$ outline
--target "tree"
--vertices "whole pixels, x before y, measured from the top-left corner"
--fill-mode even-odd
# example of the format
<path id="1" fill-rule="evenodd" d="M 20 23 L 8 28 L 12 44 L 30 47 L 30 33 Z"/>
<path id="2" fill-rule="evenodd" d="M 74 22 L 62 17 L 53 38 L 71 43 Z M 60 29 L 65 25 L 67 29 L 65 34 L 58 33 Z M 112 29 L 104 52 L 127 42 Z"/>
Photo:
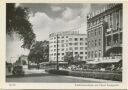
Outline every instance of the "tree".
<path id="1" fill-rule="evenodd" d="M 66 52 L 66 55 L 64 57 L 64 61 L 68 62 L 69 65 L 73 63 L 74 59 L 73 54 L 73 52 Z"/>
<path id="2" fill-rule="evenodd" d="M 11 36 L 14 32 L 18 34 L 19 34 L 20 38 L 23 42 L 23 43 L 22 47 L 25 48 L 30 49 L 30 48 L 32 44 L 35 40 L 35 34 L 33 32 L 31 23 L 28 21 L 29 17 L 29 9 L 27 8 L 19 7 L 21 6 L 16 7 L 14 3 L 7 3 L 6 6 L 6 33 Z"/>
<path id="3" fill-rule="evenodd" d="M 37 64 L 38 67 L 39 65 L 39 63 L 45 62 L 49 61 L 49 42 L 45 40 L 46 41 L 36 41 L 36 42 L 32 47 L 30 50 L 30 52 L 28 56 L 28 60 L 32 62 Z"/>

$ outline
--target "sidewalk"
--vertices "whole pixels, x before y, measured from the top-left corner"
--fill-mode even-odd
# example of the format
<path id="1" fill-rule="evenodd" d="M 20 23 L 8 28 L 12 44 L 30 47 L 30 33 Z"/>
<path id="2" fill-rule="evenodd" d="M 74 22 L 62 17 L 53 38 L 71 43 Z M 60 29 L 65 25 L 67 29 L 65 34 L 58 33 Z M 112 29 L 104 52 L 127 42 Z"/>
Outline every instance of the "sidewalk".
<path id="1" fill-rule="evenodd" d="M 121 83 L 121 81 L 117 81 L 107 80 L 101 79 L 89 78 L 78 77 L 72 76 L 63 76 L 65 77 L 77 79 L 84 80 L 97 82 L 104 83 Z"/>
<path id="2" fill-rule="evenodd" d="M 25 75 L 30 74 L 37 74 L 46 73 L 44 69 L 32 69 L 28 70 L 30 69 L 25 69 Z"/>
<path id="3" fill-rule="evenodd" d="M 48 72 L 44 72 L 46 71 L 43 69 L 26 69 L 28 68 L 24 69 L 25 73 L 25 75 L 40 75 Z M 6 76 L 12 76 L 12 72 L 10 72 L 6 71 Z"/>

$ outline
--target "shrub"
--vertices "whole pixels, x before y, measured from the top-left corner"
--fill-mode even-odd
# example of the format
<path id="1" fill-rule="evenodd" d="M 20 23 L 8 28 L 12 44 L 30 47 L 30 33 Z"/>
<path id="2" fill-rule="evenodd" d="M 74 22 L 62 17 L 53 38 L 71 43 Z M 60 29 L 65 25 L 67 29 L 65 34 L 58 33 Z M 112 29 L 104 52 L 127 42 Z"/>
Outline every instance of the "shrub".
<path id="1" fill-rule="evenodd" d="M 81 77 L 90 78 L 103 79 L 109 80 L 122 81 L 122 74 L 112 73 L 98 72 L 80 72 L 76 71 L 78 72 L 74 71 L 70 71 L 72 72 L 69 72 L 69 75 L 73 76 L 77 76 Z"/>
<path id="2" fill-rule="evenodd" d="M 60 70 L 52 69 L 51 70 L 47 70 L 48 73 L 61 75 L 69 75 L 69 71 L 64 70 Z"/>
<path id="3" fill-rule="evenodd" d="M 88 72 L 90 71 L 86 72 L 88 71 L 73 71 L 59 70 L 51 69 L 46 71 L 49 72 L 47 73 L 62 75 L 66 75 L 79 77 L 90 78 L 102 79 L 109 80 L 122 81 L 122 74 L 118 73 L 106 72 L 99 72 L 95 71 L 97 72 L 92 71 Z"/>

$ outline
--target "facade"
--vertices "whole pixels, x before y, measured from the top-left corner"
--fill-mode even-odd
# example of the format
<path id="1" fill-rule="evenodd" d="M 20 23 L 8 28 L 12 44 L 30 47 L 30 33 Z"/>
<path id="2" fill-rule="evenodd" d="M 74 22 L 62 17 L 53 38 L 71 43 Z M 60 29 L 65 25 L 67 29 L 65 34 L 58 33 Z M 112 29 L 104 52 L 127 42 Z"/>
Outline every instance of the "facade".
<path id="1" fill-rule="evenodd" d="M 88 45 L 88 50 L 87 48 L 88 56 L 88 60 L 92 60 L 101 58 L 106 57 L 121 55 L 122 55 L 122 24 L 122 4 L 108 4 L 101 10 L 93 12 L 89 14 L 88 13 L 87 20 L 87 33 L 88 41 L 87 39 Z"/>
<path id="2" fill-rule="evenodd" d="M 73 57 L 78 56 L 78 59 L 83 61 L 87 59 L 87 38 L 86 34 L 79 34 L 79 32 L 77 31 L 66 31 L 62 32 L 56 33 L 51 33 L 49 36 L 49 61 L 57 61 L 57 44 L 58 46 L 58 61 L 63 62 L 64 60 L 64 55 L 66 55 L 66 52 L 72 52 L 73 56 Z M 57 36 L 58 38 L 58 45 L 57 42 Z"/>

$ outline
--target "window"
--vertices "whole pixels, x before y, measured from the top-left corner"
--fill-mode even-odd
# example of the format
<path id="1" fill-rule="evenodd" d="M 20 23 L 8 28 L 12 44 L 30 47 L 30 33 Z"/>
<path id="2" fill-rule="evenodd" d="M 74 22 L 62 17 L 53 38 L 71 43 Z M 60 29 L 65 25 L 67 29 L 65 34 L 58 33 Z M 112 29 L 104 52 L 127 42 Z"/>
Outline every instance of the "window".
<path id="1" fill-rule="evenodd" d="M 83 52 L 80 52 L 80 54 L 83 54 Z"/>
<path id="2" fill-rule="evenodd" d="M 92 50 L 91 56 L 93 59 L 93 52 Z"/>
<path id="3" fill-rule="evenodd" d="M 97 56 L 97 51 L 95 51 L 95 59 Z"/>
<path id="4" fill-rule="evenodd" d="M 88 53 L 88 58 L 90 58 L 90 50 Z"/>
<path id="5" fill-rule="evenodd" d="M 80 56 L 80 59 L 83 59 L 83 56 Z"/>
<path id="6" fill-rule="evenodd" d="M 83 41 L 83 38 L 80 38 L 80 41 Z"/>
<path id="7" fill-rule="evenodd" d="M 84 44 L 87 45 L 87 42 Z"/>
<path id="8" fill-rule="evenodd" d="M 93 39 L 92 41 L 92 45 L 91 45 L 93 48 L 94 44 Z"/>
<path id="9" fill-rule="evenodd" d="M 74 43 L 74 45 L 78 45 L 78 43 Z"/>
<path id="10" fill-rule="evenodd" d="M 120 33 L 120 42 L 122 45 L 122 33 Z"/>
<path id="11" fill-rule="evenodd" d="M 66 48 L 68 45 L 69 44 L 66 44 Z"/>
<path id="12" fill-rule="evenodd" d="M 78 50 L 78 47 L 75 47 L 75 50 Z"/>
<path id="13" fill-rule="evenodd" d="M 80 50 L 83 50 L 83 47 L 80 47 Z"/>
<path id="14" fill-rule="evenodd" d="M 106 41 L 108 47 L 109 46 L 111 45 L 111 36 L 107 36 L 106 40 L 107 39 Z"/>
<path id="15" fill-rule="evenodd" d="M 56 51 L 56 49 L 53 50 Z"/>
<path id="16" fill-rule="evenodd" d="M 61 51 L 64 51 L 64 49 L 61 49 Z"/>
<path id="17" fill-rule="evenodd" d="M 61 54 L 64 55 L 64 53 Z"/>
<path id="18" fill-rule="evenodd" d="M 97 46 L 97 41 L 95 39 L 95 46 Z"/>
<path id="19" fill-rule="evenodd" d="M 60 37 L 63 38 L 64 38 L 64 36 Z"/>
<path id="20" fill-rule="evenodd" d="M 64 40 L 61 40 L 62 43 L 64 43 Z"/>
<path id="21" fill-rule="evenodd" d="M 56 47 L 56 45 L 53 46 Z"/>
<path id="22" fill-rule="evenodd" d="M 88 41 L 88 47 L 90 47 L 90 41 Z"/>
<path id="23" fill-rule="evenodd" d="M 99 47 L 101 44 L 101 39 L 99 39 Z"/>
<path id="24" fill-rule="evenodd" d="M 68 36 L 65 37 L 68 38 Z"/>
<path id="25" fill-rule="evenodd" d="M 69 43 L 69 45 L 72 45 L 72 43 Z"/>
<path id="26" fill-rule="evenodd" d="M 96 28 L 95 30 L 95 37 L 96 35 Z"/>
<path id="27" fill-rule="evenodd" d="M 56 54 L 57 53 L 54 53 L 54 57 Z"/>
<path id="28" fill-rule="evenodd" d="M 69 38 L 69 41 L 72 41 L 72 38 Z"/>
<path id="29" fill-rule="evenodd" d="M 72 50 L 72 47 L 70 47 L 69 50 Z"/>
<path id="30" fill-rule="evenodd" d="M 87 52 L 84 53 L 87 54 Z"/>
<path id="31" fill-rule="evenodd" d="M 99 50 L 99 57 L 101 57 L 101 50 Z"/>
<path id="32" fill-rule="evenodd" d="M 78 38 L 74 38 L 75 41 L 78 41 Z"/>
<path id="33" fill-rule="evenodd" d="M 85 47 L 85 50 L 87 50 L 87 47 Z"/>
<path id="34" fill-rule="evenodd" d="M 88 30 L 88 37 L 90 37 L 90 32 Z"/>
<path id="35" fill-rule="evenodd" d="M 78 52 L 75 52 L 75 54 L 78 54 Z"/>
<path id="36" fill-rule="evenodd" d="M 101 33 L 101 29 L 103 28 L 99 28 L 99 36 Z"/>
<path id="37" fill-rule="evenodd" d="M 64 57 L 63 57 L 60 59 L 64 60 Z"/>
<path id="38" fill-rule="evenodd" d="M 60 46 L 64 47 L 64 44 L 63 44 Z"/>
<path id="39" fill-rule="evenodd" d="M 80 41 L 80 45 L 83 45 L 82 41 L 81 43 Z"/>

